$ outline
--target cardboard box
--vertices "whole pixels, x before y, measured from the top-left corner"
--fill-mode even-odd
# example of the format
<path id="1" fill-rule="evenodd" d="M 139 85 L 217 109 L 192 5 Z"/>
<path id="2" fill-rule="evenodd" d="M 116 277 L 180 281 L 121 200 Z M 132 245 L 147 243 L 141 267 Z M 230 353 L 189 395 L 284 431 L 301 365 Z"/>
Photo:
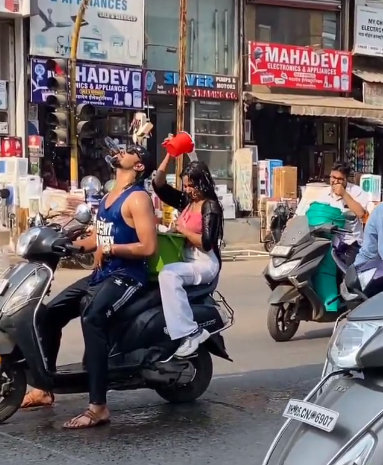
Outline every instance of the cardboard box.
<path id="1" fill-rule="evenodd" d="M 293 166 L 274 167 L 273 185 L 273 189 L 274 197 L 281 198 L 297 198 L 297 167 Z"/>

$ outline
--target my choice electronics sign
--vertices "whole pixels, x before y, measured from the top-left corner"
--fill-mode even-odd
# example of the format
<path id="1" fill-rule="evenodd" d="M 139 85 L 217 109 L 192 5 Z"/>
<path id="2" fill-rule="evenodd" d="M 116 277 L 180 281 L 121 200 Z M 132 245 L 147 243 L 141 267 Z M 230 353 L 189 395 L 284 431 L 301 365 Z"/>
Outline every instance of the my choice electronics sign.
<path id="1" fill-rule="evenodd" d="M 352 57 L 350 52 L 333 50 L 316 50 L 312 48 L 270 43 L 249 42 L 249 77 L 248 82 L 252 85 L 263 85 L 271 87 L 322 90 L 338 92 L 348 92 L 351 88 Z"/>
<path id="2" fill-rule="evenodd" d="M 371 56 L 383 56 L 383 3 L 380 8 L 361 5 L 357 5 L 355 8 L 355 22 L 354 41 L 354 53 Z"/>

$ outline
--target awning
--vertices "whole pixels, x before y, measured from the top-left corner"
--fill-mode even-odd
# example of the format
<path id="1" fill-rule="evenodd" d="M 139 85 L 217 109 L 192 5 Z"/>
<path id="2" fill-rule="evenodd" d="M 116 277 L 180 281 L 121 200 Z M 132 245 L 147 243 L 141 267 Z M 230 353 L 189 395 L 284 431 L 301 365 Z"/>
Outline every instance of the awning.
<path id="1" fill-rule="evenodd" d="M 353 74 L 357 76 L 363 80 L 370 83 L 383 83 L 383 71 L 379 71 L 366 68 L 368 69 L 355 69 L 353 70 Z"/>
<path id="2" fill-rule="evenodd" d="M 342 117 L 349 118 L 373 118 L 379 120 L 383 120 L 383 107 L 379 107 L 366 104 L 351 98 L 341 97 L 336 96 L 332 97 L 299 95 L 255 92 L 244 92 L 245 99 L 255 99 L 262 103 L 279 105 L 289 107 L 290 113 L 295 115 L 310 116 Z"/>

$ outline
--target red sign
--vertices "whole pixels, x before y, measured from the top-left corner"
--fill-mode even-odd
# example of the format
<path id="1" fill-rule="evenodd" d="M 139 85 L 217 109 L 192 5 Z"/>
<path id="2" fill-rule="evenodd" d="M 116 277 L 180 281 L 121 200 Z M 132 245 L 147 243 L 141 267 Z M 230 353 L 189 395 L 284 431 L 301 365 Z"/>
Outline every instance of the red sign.
<path id="1" fill-rule="evenodd" d="M 315 49 L 308 47 L 302 47 L 269 43 L 249 42 L 249 85 L 265 85 L 269 87 L 274 87 L 317 90 L 322 91 L 347 92 L 351 91 L 352 57 L 350 52 L 325 49 Z"/>
<path id="2" fill-rule="evenodd" d="M 4 157 L 22 157 L 22 139 L 19 137 L 6 137 L 1 139 L 1 156 Z"/>

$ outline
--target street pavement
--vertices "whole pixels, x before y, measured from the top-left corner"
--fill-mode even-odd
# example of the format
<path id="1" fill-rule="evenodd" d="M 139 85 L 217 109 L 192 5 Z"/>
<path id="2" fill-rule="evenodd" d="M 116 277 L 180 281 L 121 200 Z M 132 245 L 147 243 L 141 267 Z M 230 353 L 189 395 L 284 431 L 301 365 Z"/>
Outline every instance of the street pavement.
<path id="1" fill-rule="evenodd" d="M 268 287 L 263 283 L 262 272 L 267 262 L 264 258 L 248 260 L 226 261 L 223 266 L 219 288 L 236 312 L 236 325 L 223 334 L 233 363 L 214 358 L 215 374 L 209 389 L 201 399 L 193 404 L 176 406 L 168 404 L 151 391 L 110 392 L 109 399 L 112 416 L 112 425 L 96 429 L 77 431 L 62 430 L 62 425 L 65 420 L 80 413 L 86 405 L 87 395 L 57 396 L 55 407 L 19 412 L 0 427 L 0 465 L 43 464 L 47 465 L 106 464 L 123 465 L 208 465 L 260 465 L 268 447 L 282 422 L 281 413 L 289 397 L 303 398 L 319 378 L 332 326 L 309 323 L 302 324 L 295 338 L 288 343 L 275 343 L 268 334 L 266 326 Z M 78 321 L 71 323 L 65 330 L 59 361 L 63 363 L 79 362 L 84 349 Z M 60 270 L 56 275 L 53 295 L 76 279 L 85 275 L 84 271 Z"/>

